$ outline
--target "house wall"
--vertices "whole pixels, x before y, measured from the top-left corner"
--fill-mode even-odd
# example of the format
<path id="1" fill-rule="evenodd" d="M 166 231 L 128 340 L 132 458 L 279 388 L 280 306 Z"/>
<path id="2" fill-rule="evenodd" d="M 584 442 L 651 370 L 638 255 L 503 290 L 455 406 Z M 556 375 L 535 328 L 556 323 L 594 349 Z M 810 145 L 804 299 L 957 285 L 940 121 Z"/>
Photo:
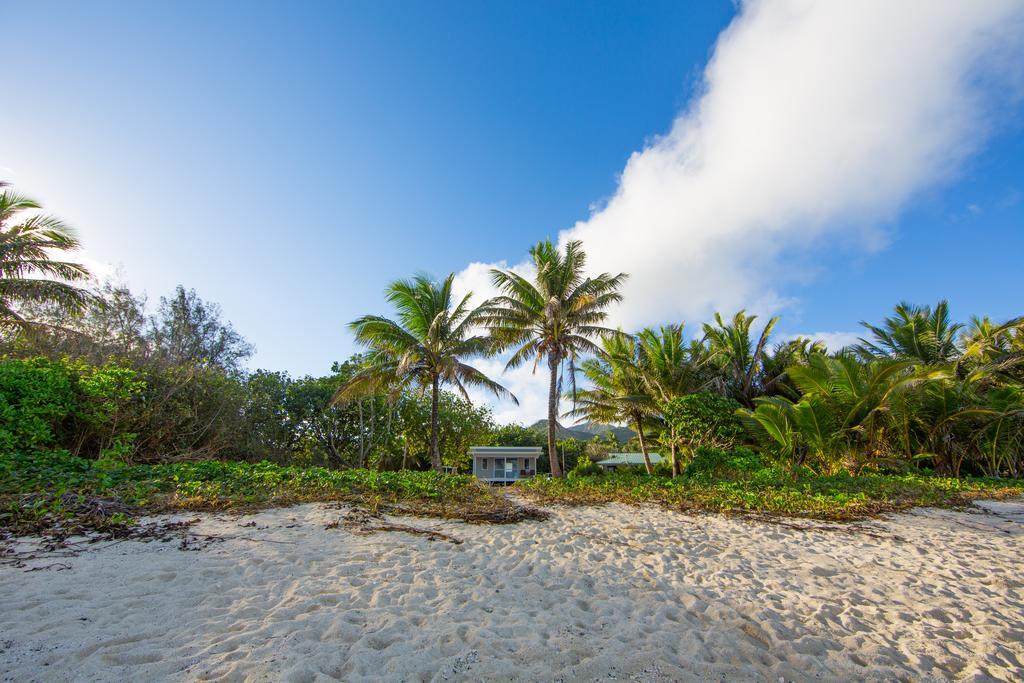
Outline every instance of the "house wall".
<path id="1" fill-rule="evenodd" d="M 538 459 L 541 454 L 541 449 L 530 447 L 474 447 L 469 450 L 473 461 L 472 473 L 479 479 L 509 481 L 520 479 L 519 472 L 523 470 L 536 472 Z M 516 462 L 514 475 L 506 478 L 504 467 L 496 472 L 493 465 L 497 461 L 513 460 Z M 487 461 L 487 469 L 483 467 L 483 461 Z"/>
<path id="2" fill-rule="evenodd" d="M 476 456 L 474 459 L 473 474 L 479 478 L 488 479 L 494 478 L 499 479 L 505 479 L 505 470 L 503 464 L 500 470 L 495 470 L 495 461 L 515 460 L 516 464 L 514 470 L 514 478 L 519 478 L 519 474 L 520 470 L 524 470 L 536 472 L 536 468 L 537 458 L 532 456 L 510 456 L 506 458 L 490 456 Z M 487 467 L 482 466 L 484 461 L 487 461 Z"/>

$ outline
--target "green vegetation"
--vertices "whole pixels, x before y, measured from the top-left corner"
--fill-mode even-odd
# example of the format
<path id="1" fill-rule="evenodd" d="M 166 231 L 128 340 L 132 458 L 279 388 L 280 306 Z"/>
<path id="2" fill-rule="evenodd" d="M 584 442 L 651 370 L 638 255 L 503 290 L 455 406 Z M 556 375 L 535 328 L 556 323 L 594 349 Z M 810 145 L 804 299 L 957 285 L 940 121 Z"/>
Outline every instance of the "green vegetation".
<path id="1" fill-rule="evenodd" d="M 568 413 L 574 417 L 583 416 L 595 421 L 624 422 L 635 428 L 646 471 L 650 475 L 653 471 L 645 436 L 645 417 L 654 411 L 654 397 L 645 390 L 642 363 L 638 355 L 640 347 L 633 337 L 622 334 L 611 334 L 602 337 L 599 354 L 583 362 L 578 371 L 592 387 L 577 392 L 574 409 Z"/>
<path id="2" fill-rule="evenodd" d="M 53 259 L 54 252 L 73 252 L 79 248 L 79 243 L 72 230 L 56 217 L 39 213 L 40 204 L 7 188 L 0 193 L 0 329 L 26 330 L 32 322 L 19 309 L 25 304 L 48 304 L 72 313 L 79 311 L 85 307 L 89 299 L 87 292 L 71 283 L 87 280 L 90 272 L 80 264 Z M 0 188 L 6 188 L 8 184 L 0 181 Z"/>
<path id="3" fill-rule="evenodd" d="M 810 338 L 771 343 L 777 317 L 763 325 L 743 311 L 702 326 L 700 336 L 686 340 L 682 323 L 628 333 L 604 327 L 610 306 L 620 301 L 625 274 L 586 276 L 586 255 L 577 241 L 560 249 L 547 240 L 531 248 L 535 276 L 492 271 L 499 295 L 472 309 L 469 297 L 454 298 L 452 274 L 439 283 L 423 275 L 390 284 L 386 294 L 397 317 L 364 316 L 350 326 L 367 353 L 334 364 L 327 375 L 292 378 L 287 373 L 245 369 L 254 348 L 223 318 L 220 308 L 181 286 L 151 309 L 144 298 L 113 282 L 81 289 L 88 271 L 54 256 L 79 247 L 69 229 L 29 200 L 6 189 L 0 193 L 0 497 L 3 525 L 19 529 L 106 509 L 121 522 L 142 511 L 242 508 L 314 500 L 348 500 L 367 506 L 404 506 L 415 512 L 483 519 L 512 505 L 466 477 L 417 471 L 445 466 L 466 472 L 470 445 L 541 446 L 549 457 L 540 465 L 554 476 L 520 485 L 526 494 L 544 502 L 649 501 L 680 509 L 758 511 L 842 519 L 918 505 L 957 505 L 972 497 L 1019 494 L 1024 467 L 1024 320 L 952 322 L 946 301 L 932 307 L 901 304 L 879 325 L 864 323 L 867 337 L 854 347 L 831 352 Z M 540 431 L 518 425 L 495 426 L 488 409 L 471 404 L 468 387 L 511 396 L 467 361 L 504 353 L 507 368 L 547 362 L 548 413 Z M 594 463 L 624 446 L 644 453 L 643 472 L 602 473 Z M 561 397 L 572 404 L 565 415 L 631 427 L 563 428 L 558 422 Z M 653 468 L 647 453 L 652 442 L 669 450 L 671 461 Z"/>
<path id="4" fill-rule="evenodd" d="M 483 321 L 483 310 L 470 308 L 471 293 L 467 293 L 456 305 L 453 301 L 452 287 L 455 274 L 451 274 L 441 283 L 435 283 L 427 275 L 417 275 L 412 281 L 395 281 L 388 286 L 387 299 L 397 310 L 399 323 L 379 316 L 364 316 L 351 324 L 356 340 L 371 349 L 364 366 L 339 389 L 333 400 L 335 404 L 384 391 L 396 396 L 411 385 L 429 388 L 431 394 L 430 437 L 431 466 L 440 471 L 442 464 L 439 442 L 439 405 L 441 384 L 452 384 L 469 400 L 466 387 L 482 387 L 500 397 L 505 396 L 517 400 L 504 387 L 490 379 L 477 369 L 465 363 L 464 359 L 487 355 L 493 344 L 489 337 L 471 334 Z"/>
<path id="5" fill-rule="evenodd" d="M 111 458 L 87 460 L 63 451 L 45 451 L 29 454 L 0 454 L 0 527 L 25 532 L 51 528 L 79 515 L 79 505 L 92 500 L 114 501 L 121 516 L 116 522 L 129 525 L 138 514 L 187 510 L 245 510 L 306 502 L 347 501 L 376 511 L 381 509 L 477 521 L 498 522 L 517 519 L 521 511 L 470 476 L 410 471 L 381 472 L 362 469 L 339 470 L 316 467 L 283 466 L 268 462 L 249 463 L 212 460 L 148 465 L 126 465 Z"/>
<path id="6" fill-rule="evenodd" d="M 689 460 L 698 449 L 704 447 L 730 449 L 742 440 L 745 432 L 736 413 L 740 407 L 739 403 L 731 398 L 705 391 L 678 396 L 663 404 L 662 413 L 668 438 L 671 439 L 673 476 L 678 474 L 676 446 L 681 447 Z"/>
<path id="7" fill-rule="evenodd" d="M 678 450 L 686 461 L 701 444 L 725 449 L 745 442 L 772 464 L 795 472 L 803 467 L 818 475 L 933 471 L 944 476 L 1020 477 L 1024 463 L 1024 318 L 997 325 L 979 318 L 968 329 L 950 322 L 945 301 L 933 308 L 901 304 L 882 326 L 864 325 L 874 337 L 856 346 L 829 354 L 822 344 L 799 338 L 769 347 L 773 318 L 757 335 L 752 331 L 755 318 L 740 311 L 727 323 L 718 315 L 714 325 L 704 325 L 704 337 L 683 345 L 680 328 L 647 329 L 627 338 L 620 332 L 605 337 L 598 358 L 584 363 L 584 373 L 595 388 L 583 392 L 583 414 L 611 416 L 617 408 L 621 420 L 631 410 L 634 423 L 641 414 L 649 438 L 669 447 L 675 464 Z"/>
<path id="8" fill-rule="evenodd" d="M 579 472 L 565 479 L 534 479 L 516 485 L 531 501 L 541 504 L 591 505 L 616 502 L 628 504 L 650 503 L 685 512 L 762 513 L 833 520 L 854 520 L 917 506 L 953 507 L 963 505 L 978 497 L 997 498 L 1024 494 L 1024 481 L 997 479 L 944 478 L 919 474 L 887 475 L 880 474 L 816 476 L 808 472 L 796 477 L 776 468 L 749 469 L 743 477 L 729 468 L 749 466 L 757 461 L 751 450 L 739 455 L 726 456 L 716 466 L 695 461 L 687 468 L 688 474 L 675 478 L 647 475 L 641 471 L 587 476 Z"/>
<path id="9" fill-rule="evenodd" d="M 1024 364 L 1024 329 L 1019 318 L 997 328 L 982 322 L 953 343 L 960 326 L 950 324 L 945 301 L 934 308 L 901 305 L 882 328 L 866 325 L 875 339 L 831 356 L 815 352 L 785 370 L 797 395 L 756 397 L 752 410 L 741 411 L 756 441 L 765 453 L 794 466 L 807 466 L 824 473 L 882 470 L 904 471 L 925 466 L 948 476 L 959 477 L 962 471 L 990 476 L 1019 476 L 1024 458 Z"/>
<path id="10" fill-rule="evenodd" d="M 592 339 L 612 331 L 600 325 L 607 319 L 607 307 L 622 300 L 619 291 L 627 276 L 604 273 L 591 277 L 585 276 L 586 255 L 579 241 L 569 241 L 563 253 L 548 240 L 531 247 L 530 254 L 537 274 L 532 282 L 512 271 L 492 270 L 492 279 L 501 294 L 484 304 L 483 320 L 488 326 L 493 339 L 495 351 L 512 351 L 505 369 L 518 367 L 533 358 L 536 363 L 547 359 L 549 380 L 547 424 L 549 465 L 552 476 L 561 476 L 562 471 L 556 452 L 556 433 L 559 397 L 562 391 L 562 370 L 565 363 L 569 363 L 569 378 L 575 388 L 574 367 L 580 355 L 600 352 Z"/>

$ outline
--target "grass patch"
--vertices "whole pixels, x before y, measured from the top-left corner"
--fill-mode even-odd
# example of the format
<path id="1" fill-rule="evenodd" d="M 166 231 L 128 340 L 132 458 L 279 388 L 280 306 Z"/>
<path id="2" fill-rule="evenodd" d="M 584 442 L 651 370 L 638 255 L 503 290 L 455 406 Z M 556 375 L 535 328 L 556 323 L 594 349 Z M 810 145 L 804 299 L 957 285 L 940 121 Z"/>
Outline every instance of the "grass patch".
<path id="1" fill-rule="evenodd" d="M 207 461 L 149 465 L 128 465 L 78 458 L 62 450 L 27 454 L 0 454 L 0 527 L 13 534 L 40 533 L 76 520 L 108 533 L 110 525 L 131 525 L 139 515 L 183 511 L 245 511 L 310 502 L 350 502 L 371 511 L 455 518 L 482 523 L 503 523 L 538 517 L 541 513 L 514 504 L 471 477 L 430 472 L 380 472 L 366 469 L 334 470 L 317 467 L 282 466 L 267 462 L 254 463 Z"/>
<path id="2" fill-rule="evenodd" d="M 699 477 L 671 478 L 630 473 L 557 479 L 538 478 L 517 484 L 516 488 L 532 501 L 542 504 L 588 505 L 615 502 L 630 504 L 653 503 L 671 509 L 692 512 L 724 512 L 769 514 L 839 521 L 851 521 L 920 506 L 952 508 L 963 506 L 978 498 L 1002 498 L 1024 494 L 1024 481 L 997 479 L 957 479 L 920 475 L 839 475 L 827 477 L 804 476 L 793 480 L 772 470 L 763 470 L 748 478 L 715 481 Z"/>

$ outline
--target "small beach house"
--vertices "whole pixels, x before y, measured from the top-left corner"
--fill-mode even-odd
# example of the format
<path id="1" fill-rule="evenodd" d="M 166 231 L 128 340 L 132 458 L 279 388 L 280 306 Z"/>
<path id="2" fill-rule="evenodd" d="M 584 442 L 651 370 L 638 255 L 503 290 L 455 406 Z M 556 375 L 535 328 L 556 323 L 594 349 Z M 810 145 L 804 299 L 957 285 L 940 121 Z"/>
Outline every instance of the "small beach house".
<path id="1" fill-rule="evenodd" d="M 644 459 L 642 453 L 610 453 L 608 458 L 597 462 L 595 464 L 609 471 L 628 466 L 644 466 Z M 656 453 L 649 453 L 648 456 L 653 466 L 663 461 L 662 455 Z"/>
<path id="2" fill-rule="evenodd" d="M 518 480 L 535 476 L 537 461 L 543 450 L 539 447 L 481 447 L 470 447 L 470 452 L 473 462 L 473 473 L 477 478 L 490 483 L 499 483 L 504 484 L 513 483 Z"/>

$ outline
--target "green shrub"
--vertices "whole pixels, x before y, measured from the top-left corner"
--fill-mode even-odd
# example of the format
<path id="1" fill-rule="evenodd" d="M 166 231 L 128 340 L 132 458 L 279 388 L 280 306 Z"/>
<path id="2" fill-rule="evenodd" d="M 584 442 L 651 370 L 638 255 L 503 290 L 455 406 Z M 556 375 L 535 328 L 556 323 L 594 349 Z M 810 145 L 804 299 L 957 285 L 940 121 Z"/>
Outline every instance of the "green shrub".
<path id="1" fill-rule="evenodd" d="M 725 450 L 707 447 L 701 447 L 696 450 L 692 460 L 685 470 L 685 476 L 705 480 L 732 480 L 750 478 L 756 473 L 769 469 L 761 459 L 759 455 L 747 448 L 741 447 L 730 450 Z"/>
<path id="2" fill-rule="evenodd" d="M 6 359 L 0 360 L 0 452 L 43 448 L 56 445 L 58 433 L 74 408 L 76 402 L 69 371 L 64 363 L 43 358 L 32 358 L 24 360 Z"/>
<path id="3" fill-rule="evenodd" d="M 128 465 L 111 456 L 95 460 L 77 457 L 64 449 L 31 453 L 0 454 L 0 495 L 62 491 L 91 495 L 115 496 L 133 505 L 151 505 L 158 501 L 172 508 L 210 509 L 255 504 L 271 504 L 319 500 L 338 500 L 354 495 L 378 496 L 387 500 L 435 501 L 440 505 L 452 504 L 469 496 L 482 495 L 488 491 L 471 476 L 443 474 L 435 471 L 379 471 L 362 469 L 334 470 L 318 467 L 281 466 L 267 461 L 252 463 L 213 460 L 147 465 Z"/>
<path id="4" fill-rule="evenodd" d="M 570 470 L 567 476 L 571 478 L 590 476 L 599 476 L 603 474 L 602 468 L 591 461 L 588 455 L 584 454 L 580 456 L 576 466 Z"/>
<path id="5" fill-rule="evenodd" d="M 746 449 L 703 453 L 697 460 L 698 467 L 718 461 L 725 471 L 744 472 L 744 476 L 733 479 L 714 479 L 701 476 L 669 478 L 617 471 L 601 477 L 580 477 L 572 479 L 535 478 L 517 483 L 516 487 L 528 498 L 543 504 L 657 503 L 673 510 L 751 512 L 814 517 L 822 519 L 848 520 L 920 506 L 959 506 L 974 498 L 1018 496 L 1024 491 L 1024 481 L 1001 479 L 960 479 L 913 475 L 891 476 L 873 474 L 856 476 L 847 475 L 816 476 L 806 469 L 797 471 L 796 476 L 775 467 L 758 467 L 757 457 Z"/>
<path id="6" fill-rule="evenodd" d="M 135 433 L 123 431 L 134 421 L 134 416 L 143 409 L 141 397 L 147 385 L 135 370 L 122 366 L 115 362 L 108 362 L 102 365 L 91 365 L 81 360 L 62 362 L 72 381 L 75 400 L 71 420 L 71 432 L 67 438 L 73 443 L 65 444 L 78 453 L 100 458 L 109 451 L 116 452 L 118 457 L 127 461 L 134 450 Z"/>
<path id="7" fill-rule="evenodd" d="M 709 392 L 697 392 L 672 399 L 664 408 L 665 418 L 674 432 L 675 438 L 686 447 L 695 450 L 701 447 L 709 447 L 727 450 L 738 444 L 745 434 L 744 427 L 736 412 L 741 406 L 735 400 Z"/>
<path id="8" fill-rule="evenodd" d="M 668 477 L 672 477 L 672 469 L 671 462 L 667 459 L 665 459 L 653 465 L 652 471 L 655 476 Z"/>
<path id="9" fill-rule="evenodd" d="M 112 362 L 97 367 L 81 361 L 56 360 L 38 357 L 25 359 L 6 358 L 0 361 L 0 450 L 26 452 L 47 448 L 58 447 L 99 457 L 103 450 L 113 448 L 123 455 L 135 438 L 134 434 L 123 432 L 127 417 L 145 386 L 135 371 Z"/>
<path id="10" fill-rule="evenodd" d="M 684 463 L 691 458 L 696 450 L 705 447 L 729 450 L 740 443 L 746 432 L 736 411 L 742 406 L 733 399 L 706 391 L 689 394 L 675 398 L 661 407 L 666 423 L 660 440 L 672 449 L 674 455 L 679 448 Z M 667 472 L 671 476 L 671 463 Z"/>

